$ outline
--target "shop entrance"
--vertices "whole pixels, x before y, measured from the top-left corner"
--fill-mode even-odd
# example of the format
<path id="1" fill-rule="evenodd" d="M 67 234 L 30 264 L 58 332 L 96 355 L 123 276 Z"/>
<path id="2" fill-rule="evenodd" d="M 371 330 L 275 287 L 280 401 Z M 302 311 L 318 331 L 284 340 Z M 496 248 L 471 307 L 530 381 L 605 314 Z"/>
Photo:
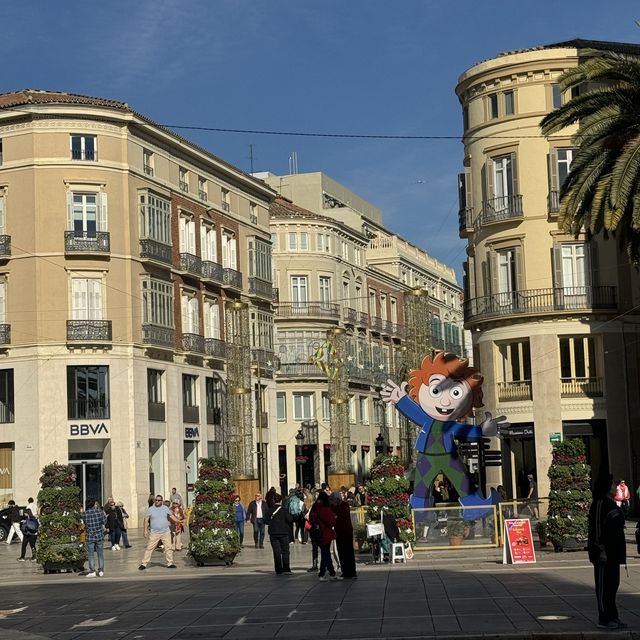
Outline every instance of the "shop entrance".
<path id="1" fill-rule="evenodd" d="M 503 484 L 509 499 L 525 499 L 529 490 L 528 474 L 532 473 L 537 482 L 537 466 L 535 450 L 534 428 L 532 423 L 525 424 L 513 424 L 505 429 L 500 429 L 504 444 L 503 451 L 503 463 L 502 467 L 503 477 Z"/>
<path id="2" fill-rule="evenodd" d="M 87 500 L 98 500 L 102 506 L 104 503 L 103 466 L 102 453 L 89 454 L 85 453 L 79 454 L 75 454 L 69 453 L 69 463 L 74 469 L 76 477 L 76 484 L 81 490 L 82 505 L 86 505 Z"/>

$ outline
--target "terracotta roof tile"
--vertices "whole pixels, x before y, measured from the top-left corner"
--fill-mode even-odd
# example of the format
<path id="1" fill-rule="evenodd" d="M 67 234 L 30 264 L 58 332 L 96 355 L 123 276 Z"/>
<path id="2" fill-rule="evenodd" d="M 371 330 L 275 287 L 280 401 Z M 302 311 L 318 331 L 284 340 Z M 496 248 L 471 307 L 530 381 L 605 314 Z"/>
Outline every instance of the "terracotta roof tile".
<path id="1" fill-rule="evenodd" d="M 15 107 L 22 105 L 33 104 L 77 104 L 81 105 L 109 107 L 126 111 L 130 110 L 127 104 L 119 101 L 87 96 L 64 92 L 59 92 L 27 89 L 20 91 L 0 94 L 0 109 Z"/>

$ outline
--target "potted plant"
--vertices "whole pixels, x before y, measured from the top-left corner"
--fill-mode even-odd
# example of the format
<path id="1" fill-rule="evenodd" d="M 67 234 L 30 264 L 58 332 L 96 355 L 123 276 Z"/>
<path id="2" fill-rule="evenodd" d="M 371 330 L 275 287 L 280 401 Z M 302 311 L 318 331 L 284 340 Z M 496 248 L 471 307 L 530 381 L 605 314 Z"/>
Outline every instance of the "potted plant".
<path id="1" fill-rule="evenodd" d="M 446 528 L 447 530 L 447 535 L 449 539 L 449 544 L 452 546 L 461 546 L 464 537 L 465 529 L 469 526 L 462 520 L 448 520 Z"/>
<path id="2" fill-rule="evenodd" d="M 366 525 L 358 523 L 359 524 L 354 525 L 353 533 L 354 539 L 354 547 L 358 552 L 362 552 L 362 547 L 366 539 Z"/>
<path id="3" fill-rule="evenodd" d="M 228 460 L 221 458 L 200 459 L 199 478 L 195 484 L 195 498 L 189 524 L 190 539 L 189 546 L 189 554 L 199 567 L 206 564 L 231 565 L 240 548 L 239 538 L 235 528 L 235 488 L 231 475 L 231 466 Z"/>
<path id="4" fill-rule="evenodd" d="M 568 439 L 554 444 L 551 463 L 548 473 L 550 484 L 548 516 L 546 526 L 547 535 L 554 547 L 555 551 L 584 549 L 587 543 L 588 527 L 588 513 L 591 500 L 590 483 L 590 469 L 586 462 L 585 444 L 579 439 Z"/>
<path id="5" fill-rule="evenodd" d="M 36 560 L 43 568 L 45 574 L 62 571 L 83 571 L 86 558 L 85 546 L 80 539 L 82 525 L 80 516 L 81 508 L 80 488 L 76 484 L 76 478 L 73 467 L 55 462 L 44 467 L 40 480 L 41 487 L 37 500 L 40 506 L 39 517 L 40 524 Z"/>
<path id="6" fill-rule="evenodd" d="M 536 528 L 539 539 L 540 545 L 545 548 L 548 542 L 547 527 L 547 523 L 543 520 L 539 520 L 536 524 Z"/>

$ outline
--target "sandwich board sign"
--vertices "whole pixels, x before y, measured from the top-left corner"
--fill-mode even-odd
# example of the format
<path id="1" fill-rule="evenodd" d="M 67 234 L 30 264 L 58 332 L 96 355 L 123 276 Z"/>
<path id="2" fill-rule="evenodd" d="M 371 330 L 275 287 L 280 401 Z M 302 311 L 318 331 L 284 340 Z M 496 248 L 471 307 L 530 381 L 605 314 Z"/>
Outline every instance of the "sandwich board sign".
<path id="1" fill-rule="evenodd" d="M 536 562 L 531 525 L 531 521 L 527 518 L 520 518 L 518 519 L 505 519 L 505 543 L 503 547 L 503 564 L 517 564 L 534 563 Z"/>

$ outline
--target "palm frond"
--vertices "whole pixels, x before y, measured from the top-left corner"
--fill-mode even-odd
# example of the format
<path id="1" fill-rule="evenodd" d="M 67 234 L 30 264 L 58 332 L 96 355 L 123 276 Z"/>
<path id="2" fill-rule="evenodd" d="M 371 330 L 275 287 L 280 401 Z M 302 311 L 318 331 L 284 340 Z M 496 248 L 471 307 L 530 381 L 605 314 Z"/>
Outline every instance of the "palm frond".
<path id="1" fill-rule="evenodd" d="M 593 197 L 590 206 L 590 218 L 588 224 L 585 221 L 585 226 L 593 236 L 604 228 L 604 221 L 609 205 L 609 196 L 611 180 L 611 174 L 602 176 L 596 185 L 593 191 Z"/>
<path id="2" fill-rule="evenodd" d="M 617 157 L 613 169 L 611 183 L 610 200 L 612 212 L 605 220 L 605 228 L 612 230 L 616 228 L 625 212 L 630 200 L 640 189 L 640 136 L 636 136 L 625 144 L 621 154 Z"/>

